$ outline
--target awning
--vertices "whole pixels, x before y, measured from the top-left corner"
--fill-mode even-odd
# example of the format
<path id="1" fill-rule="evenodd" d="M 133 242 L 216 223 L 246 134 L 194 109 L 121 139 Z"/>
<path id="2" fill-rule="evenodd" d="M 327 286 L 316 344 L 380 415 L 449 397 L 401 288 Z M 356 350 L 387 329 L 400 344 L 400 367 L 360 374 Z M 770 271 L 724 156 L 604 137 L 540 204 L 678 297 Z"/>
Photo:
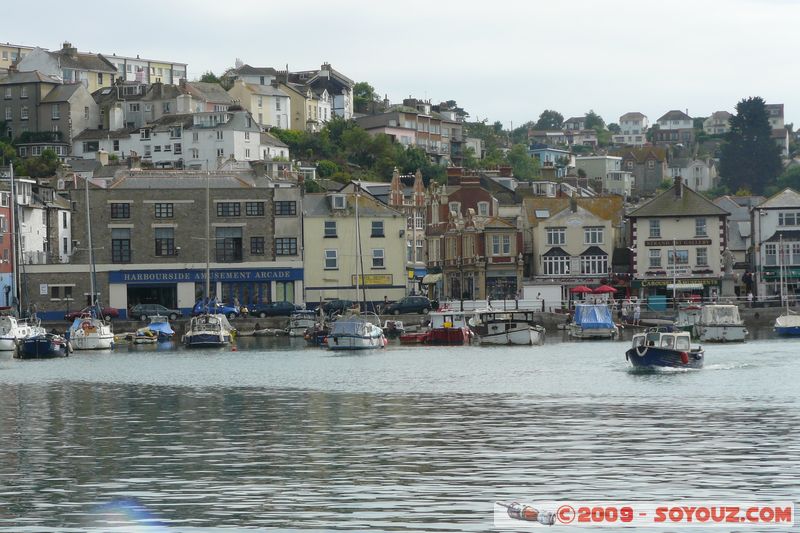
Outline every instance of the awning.
<path id="1" fill-rule="evenodd" d="M 442 275 L 441 273 L 438 273 L 434 274 L 427 274 L 423 277 L 422 282 L 422 284 L 434 284 L 438 282 L 442 279 Z"/>
<path id="2" fill-rule="evenodd" d="M 686 283 L 682 284 L 667 284 L 667 290 L 677 290 L 679 291 L 684 290 L 688 291 L 695 290 L 701 290 L 704 288 L 704 284 L 694 283 Z"/>

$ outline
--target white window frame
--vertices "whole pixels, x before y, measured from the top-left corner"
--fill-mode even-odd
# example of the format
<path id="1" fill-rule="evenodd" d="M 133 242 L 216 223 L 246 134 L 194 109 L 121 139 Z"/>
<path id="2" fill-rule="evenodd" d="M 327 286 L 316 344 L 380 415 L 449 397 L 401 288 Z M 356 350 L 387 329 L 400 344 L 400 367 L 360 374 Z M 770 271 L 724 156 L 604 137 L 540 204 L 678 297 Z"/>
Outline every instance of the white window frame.
<path id="1" fill-rule="evenodd" d="M 338 270 L 338 250 L 334 249 L 324 249 L 324 270 Z"/>
<path id="2" fill-rule="evenodd" d="M 660 238 L 661 234 L 660 219 L 649 219 L 649 238 Z"/>
<path id="3" fill-rule="evenodd" d="M 602 245 L 604 242 L 604 228 L 601 226 L 585 226 L 584 229 L 584 244 L 589 245 Z"/>
<path id="4" fill-rule="evenodd" d="M 708 267 L 708 252 L 707 248 L 703 247 L 699 247 L 695 249 L 696 255 L 696 266 L 701 267 Z"/>
<path id="5" fill-rule="evenodd" d="M 695 219 L 695 236 L 708 236 L 707 225 L 707 219 L 704 217 L 700 217 Z"/>
<path id="6" fill-rule="evenodd" d="M 662 268 L 662 262 L 661 249 L 649 249 L 649 268 L 653 269 L 654 268 Z"/>
<path id="7" fill-rule="evenodd" d="M 549 246 L 556 246 L 565 245 L 566 239 L 566 227 L 545 227 L 546 239 L 546 244 Z"/>
<path id="8" fill-rule="evenodd" d="M 378 248 L 376 249 L 372 249 L 372 269 L 385 269 L 385 252 L 383 248 Z"/>

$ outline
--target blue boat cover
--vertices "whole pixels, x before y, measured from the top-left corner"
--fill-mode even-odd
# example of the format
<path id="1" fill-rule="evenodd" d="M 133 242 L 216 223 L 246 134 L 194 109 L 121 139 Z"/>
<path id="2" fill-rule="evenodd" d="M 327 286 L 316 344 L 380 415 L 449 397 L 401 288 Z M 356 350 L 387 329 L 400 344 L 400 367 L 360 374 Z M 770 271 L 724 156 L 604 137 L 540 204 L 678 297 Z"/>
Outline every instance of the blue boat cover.
<path id="1" fill-rule="evenodd" d="M 585 329 L 610 329 L 615 327 L 609 307 L 603 304 L 578 304 L 575 310 L 574 323 Z"/>

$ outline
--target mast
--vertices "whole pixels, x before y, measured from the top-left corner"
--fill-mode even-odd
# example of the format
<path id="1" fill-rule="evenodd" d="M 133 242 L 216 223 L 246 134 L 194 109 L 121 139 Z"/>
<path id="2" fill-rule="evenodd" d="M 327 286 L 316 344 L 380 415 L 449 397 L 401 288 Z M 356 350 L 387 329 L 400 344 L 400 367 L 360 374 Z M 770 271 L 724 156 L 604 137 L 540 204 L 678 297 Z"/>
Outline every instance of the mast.
<path id="1" fill-rule="evenodd" d="M 208 315 L 210 300 L 210 171 L 207 165 L 206 196 L 206 259 L 205 282 L 206 304 L 206 312 Z"/>
<path id="2" fill-rule="evenodd" d="M 12 225 L 11 229 L 13 237 L 12 246 L 13 253 L 12 264 L 12 283 L 13 287 L 11 304 L 16 308 L 17 316 L 20 316 L 19 283 L 19 273 L 18 264 L 20 252 L 20 245 L 21 241 L 18 227 L 17 206 L 17 202 L 14 177 L 14 172 L 13 163 L 10 163 L 10 181 L 12 209 L 11 215 L 12 217 Z"/>
<path id="3" fill-rule="evenodd" d="M 785 287 L 784 270 L 784 257 L 783 259 L 784 250 L 782 238 L 782 233 L 779 237 L 779 273 L 780 293 L 781 303 L 783 306 L 784 300 L 784 291 Z M 787 314 L 789 313 L 788 296 L 785 300 L 786 302 L 786 306 Z"/>
<path id="4" fill-rule="evenodd" d="M 364 274 L 362 248 L 360 229 L 359 206 L 359 198 L 360 182 L 357 182 L 355 192 L 355 209 L 356 227 L 357 249 L 357 258 L 358 260 L 356 282 L 356 296 L 358 299 L 359 283 L 361 281 L 362 301 L 364 305 L 364 311 L 367 309 L 365 284 L 362 279 Z"/>
<path id="5" fill-rule="evenodd" d="M 94 307 L 97 303 L 96 298 L 95 268 L 94 251 L 92 242 L 91 222 L 89 198 L 89 179 L 84 177 L 85 189 L 86 220 L 87 226 L 87 234 L 90 266 L 89 270 L 90 292 L 90 307 Z"/>

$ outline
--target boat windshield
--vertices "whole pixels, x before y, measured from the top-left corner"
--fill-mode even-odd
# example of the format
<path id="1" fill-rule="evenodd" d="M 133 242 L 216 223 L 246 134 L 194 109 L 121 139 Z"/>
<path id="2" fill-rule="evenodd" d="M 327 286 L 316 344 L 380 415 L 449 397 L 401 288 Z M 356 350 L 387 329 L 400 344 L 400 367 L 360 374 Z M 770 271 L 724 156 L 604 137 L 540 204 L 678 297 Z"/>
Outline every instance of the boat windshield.
<path id="1" fill-rule="evenodd" d="M 734 305 L 709 305 L 702 308 L 702 318 L 704 323 L 709 324 L 741 324 L 738 307 Z"/>
<path id="2" fill-rule="evenodd" d="M 360 320 L 342 320 L 340 319 L 333 323 L 331 330 L 331 335 L 352 335 L 361 336 L 365 334 L 367 323 Z"/>

